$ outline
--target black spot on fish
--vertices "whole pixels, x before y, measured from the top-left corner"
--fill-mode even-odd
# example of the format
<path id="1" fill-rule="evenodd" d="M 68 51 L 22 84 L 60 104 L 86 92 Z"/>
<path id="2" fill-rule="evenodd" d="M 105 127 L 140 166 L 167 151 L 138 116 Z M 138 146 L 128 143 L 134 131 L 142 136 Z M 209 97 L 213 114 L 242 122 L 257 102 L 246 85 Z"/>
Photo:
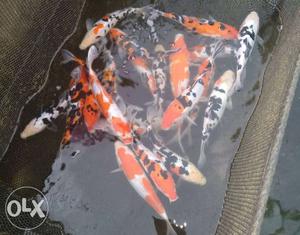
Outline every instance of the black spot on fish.
<path id="1" fill-rule="evenodd" d="M 254 33 L 253 29 L 249 29 L 249 27 L 247 26 L 245 26 L 241 29 L 240 34 L 242 37 L 243 37 L 247 35 L 249 35 L 253 41 L 255 38 L 255 31 Z"/>
<path id="2" fill-rule="evenodd" d="M 50 125 L 51 123 L 47 118 L 43 118 L 42 121 L 45 125 Z"/>
<path id="3" fill-rule="evenodd" d="M 168 175 L 167 171 L 163 170 L 160 170 L 160 172 L 161 176 L 165 179 L 168 179 Z"/>
<path id="4" fill-rule="evenodd" d="M 225 90 L 223 89 L 221 89 L 217 87 L 215 87 L 214 90 L 217 91 L 221 93 L 225 93 Z"/>
<path id="5" fill-rule="evenodd" d="M 147 158 L 149 157 L 145 157 L 143 161 L 144 165 L 148 165 L 150 162 L 151 161 Z"/>
<path id="6" fill-rule="evenodd" d="M 192 93 L 193 97 L 196 97 L 196 93 L 192 92 L 194 93 Z"/>
<path id="7" fill-rule="evenodd" d="M 226 29 L 225 25 L 222 23 L 220 23 L 220 30 L 222 31 Z"/>
<path id="8" fill-rule="evenodd" d="M 242 67 L 242 65 L 240 64 L 238 64 L 237 68 L 239 71 Z"/>
<path id="9" fill-rule="evenodd" d="M 148 174 L 151 174 L 154 170 L 155 172 L 155 163 L 153 162 L 149 165 L 148 170 Z"/>
<path id="10" fill-rule="evenodd" d="M 213 25 L 216 23 L 212 20 L 210 20 L 209 19 L 208 24 L 212 26 Z"/>
<path id="11" fill-rule="evenodd" d="M 194 31 L 196 31 L 196 28 L 194 27 L 191 29 Z"/>

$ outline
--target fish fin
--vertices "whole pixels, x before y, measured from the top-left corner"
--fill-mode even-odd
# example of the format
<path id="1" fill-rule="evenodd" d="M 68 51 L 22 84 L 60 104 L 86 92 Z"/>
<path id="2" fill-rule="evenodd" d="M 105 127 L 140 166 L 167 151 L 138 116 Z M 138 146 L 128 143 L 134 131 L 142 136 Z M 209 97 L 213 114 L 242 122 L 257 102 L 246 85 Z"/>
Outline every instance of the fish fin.
<path id="1" fill-rule="evenodd" d="M 262 47 L 263 49 L 264 47 L 264 42 L 263 38 L 258 35 L 256 35 L 256 38 L 258 45 Z"/>
<path id="2" fill-rule="evenodd" d="M 116 168 L 118 169 L 115 169 L 109 172 L 112 174 L 121 172 L 123 170 L 120 168 Z"/>
<path id="3" fill-rule="evenodd" d="M 188 122 L 195 126 L 198 126 L 196 122 L 190 117 L 187 115 L 186 118 Z"/>
<path id="4" fill-rule="evenodd" d="M 53 132 L 57 132 L 58 130 L 58 128 L 52 121 L 50 125 L 49 123 L 46 127 L 47 129 Z"/>
<path id="5" fill-rule="evenodd" d="M 183 122 L 182 122 L 178 124 L 177 135 L 176 133 L 177 137 L 177 141 L 182 152 L 183 153 L 185 154 L 185 150 L 182 143 L 181 138 L 182 140 L 182 135 L 181 131 Z"/>
<path id="6" fill-rule="evenodd" d="M 197 164 L 198 168 L 203 168 L 204 164 L 205 166 L 206 160 L 205 148 L 206 142 L 204 141 L 202 141 L 200 149 L 200 154 Z"/>
<path id="7" fill-rule="evenodd" d="M 93 28 L 94 22 L 92 19 L 88 18 L 86 21 L 86 27 L 87 31 L 89 31 Z"/>
<path id="8" fill-rule="evenodd" d="M 246 78 L 246 67 L 244 67 L 242 72 L 241 73 L 240 77 L 237 77 L 234 83 L 234 91 L 241 91 L 239 90 L 243 89 L 243 84 Z"/>
<path id="9" fill-rule="evenodd" d="M 95 59 L 99 56 L 99 52 L 96 47 L 97 46 L 92 45 L 89 49 L 87 59 L 87 67 L 90 69 L 92 69 L 92 64 Z"/>
<path id="10" fill-rule="evenodd" d="M 80 77 L 80 72 L 81 74 L 80 67 L 79 66 L 75 68 L 71 71 L 71 76 L 74 80 L 78 80 Z"/>
<path id="11" fill-rule="evenodd" d="M 233 106 L 231 97 L 230 96 L 227 100 L 227 104 L 226 105 L 227 109 L 232 110 Z"/>
<path id="12" fill-rule="evenodd" d="M 70 50 L 62 49 L 63 62 L 62 60 L 61 64 L 65 64 L 70 62 L 73 61 L 77 61 L 77 59 L 74 54 L 69 51 Z"/>

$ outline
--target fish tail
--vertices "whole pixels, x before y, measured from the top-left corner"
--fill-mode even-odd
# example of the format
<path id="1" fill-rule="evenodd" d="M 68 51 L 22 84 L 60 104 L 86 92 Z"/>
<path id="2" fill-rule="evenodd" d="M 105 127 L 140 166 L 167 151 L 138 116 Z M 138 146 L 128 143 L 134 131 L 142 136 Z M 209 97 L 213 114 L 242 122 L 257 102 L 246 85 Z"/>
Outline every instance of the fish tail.
<path id="1" fill-rule="evenodd" d="M 90 70 L 92 69 L 92 65 L 94 60 L 99 56 L 99 52 L 96 47 L 97 46 L 92 45 L 94 46 L 91 46 L 88 52 L 87 61 L 87 66 L 89 69 Z"/>
<path id="2" fill-rule="evenodd" d="M 215 49 L 212 55 L 212 58 L 215 59 L 222 51 L 223 53 L 224 48 L 224 44 L 222 40 L 220 40 L 217 42 L 216 43 Z"/>
<path id="3" fill-rule="evenodd" d="M 68 63 L 72 61 L 74 61 L 81 65 L 84 65 L 84 63 L 81 59 L 77 58 L 73 53 L 72 54 L 69 50 L 63 49 L 62 50 L 63 61 L 60 63 L 64 64 Z"/>

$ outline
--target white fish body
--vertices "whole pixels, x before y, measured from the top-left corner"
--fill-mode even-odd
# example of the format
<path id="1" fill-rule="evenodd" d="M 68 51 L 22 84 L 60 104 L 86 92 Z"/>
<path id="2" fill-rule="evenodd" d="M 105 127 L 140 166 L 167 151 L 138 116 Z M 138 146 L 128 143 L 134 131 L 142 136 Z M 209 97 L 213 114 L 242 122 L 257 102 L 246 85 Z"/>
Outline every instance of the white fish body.
<path id="1" fill-rule="evenodd" d="M 237 63 L 236 80 L 234 85 L 234 89 L 235 91 L 241 89 L 243 85 L 243 81 L 242 74 L 249 58 L 253 49 L 256 40 L 259 27 L 259 18 L 258 14 L 254 11 L 253 11 L 246 17 L 241 25 L 238 36 L 239 46 L 236 52 Z"/>
<path id="2" fill-rule="evenodd" d="M 198 167 L 202 167 L 206 160 L 205 153 L 205 147 L 208 141 L 210 135 L 212 131 L 220 122 L 222 118 L 228 102 L 231 102 L 232 89 L 235 79 L 235 73 L 231 70 L 226 70 L 223 74 L 216 82 L 211 93 L 205 112 L 203 124 L 202 135 L 202 140 L 201 145 L 200 156 L 198 162 Z"/>

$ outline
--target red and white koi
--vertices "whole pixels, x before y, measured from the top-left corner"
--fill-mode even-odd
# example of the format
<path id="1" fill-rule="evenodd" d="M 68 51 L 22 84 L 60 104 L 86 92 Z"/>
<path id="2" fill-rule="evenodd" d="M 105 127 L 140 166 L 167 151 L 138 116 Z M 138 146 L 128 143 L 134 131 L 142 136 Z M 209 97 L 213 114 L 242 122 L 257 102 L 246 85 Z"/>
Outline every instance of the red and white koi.
<path id="1" fill-rule="evenodd" d="M 259 18 L 258 14 L 254 11 L 253 11 L 246 17 L 241 25 L 238 35 L 238 38 L 239 46 L 236 52 L 237 63 L 236 80 L 234 84 L 234 89 L 235 91 L 241 89 L 243 85 L 243 76 L 242 78 L 244 69 L 253 49 L 256 39 L 259 27 Z"/>
<path id="2" fill-rule="evenodd" d="M 154 144 L 156 154 L 159 156 L 161 160 L 164 164 L 167 170 L 176 175 L 184 180 L 195 184 L 204 185 L 206 184 L 206 179 L 204 175 L 200 172 L 194 164 L 186 159 L 181 157 L 177 154 L 171 150 L 164 146 L 158 144 Z"/>
<path id="3" fill-rule="evenodd" d="M 227 106 L 230 110 L 232 106 L 231 98 L 232 94 L 232 87 L 234 83 L 235 77 L 235 73 L 231 70 L 226 70 L 221 76 L 215 83 L 215 84 L 209 98 L 204 117 L 202 133 L 202 139 L 200 152 L 200 156 L 198 162 L 198 166 L 202 167 L 206 160 L 205 151 L 205 147 L 208 141 L 210 135 L 212 131 L 219 123 Z"/>
<path id="4" fill-rule="evenodd" d="M 133 8 L 129 7 L 131 8 L 121 9 L 123 10 L 118 10 L 107 15 L 106 15 L 96 22 L 94 24 L 88 31 L 85 35 L 82 41 L 79 46 L 80 49 L 83 50 L 98 42 L 104 37 L 107 35 L 107 34 L 118 22 L 122 20 L 129 15 L 137 13 L 140 10 L 137 8 Z"/>
<path id="5" fill-rule="evenodd" d="M 176 191 L 176 186 L 171 174 L 168 172 L 164 165 L 156 155 L 147 148 L 139 141 L 136 140 L 132 145 L 134 151 L 139 161 L 145 170 L 152 180 L 158 190 L 160 191 L 172 202 L 176 201 L 178 198 Z"/>
<path id="6" fill-rule="evenodd" d="M 168 216 L 164 207 L 156 193 L 151 183 L 145 174 L 144 170 L 140 164 L 136 159 L 135 155 L 128 146 L 119 141 L 115 141 L 115 151 L 117 159 L 119 166 L 123 171 L 126 177 L 131 185 L 135 190 L 149 205 L 151 207 L 160 215 L 163 219 L 168 220 Z"/>
<path id="7" fill-rule="evenodd" d="M 175 98 L 181 95 L 182 93 L 187 87 L 189 83 L 190 76 L 189 65 L 189 53 L 183 34 L 177 34 L 171 48 L 171 49 L 175 51 L 169 57 L 170 66 L 169 64 L 170 81 L 173 95 Z"/>
<path id="8" fill-rule="evenodd" d="M 133 139 L 133 134 L 129 123 L 122 113 L 122 112 L 114 101 L 112 97 L 105 89 L 101 84 L 95 72 L 92 68 L 93 61 L 97 58 L 99 54 L 97 49 L 95 46 L 91 46 L 89 50 L 88 55 L 87 64 L 89 72 L 89 80 L 91 88 L 104 116 L 109 124 L 110 124 L 113 131 L 120 139 L 123 143 L 128 144 L 132 143 Z"/>
<path id="9" fill-rule="evenodd" d="M 212 18 L 208 19 L 197 19 L 199 18 L 183 15 L 178 15 L 174 13 L 162 13 L 162 17 L 163 16 L 172 20 L 173 20 L 182 25 L 189 30 L 193 32 L 204 36 L 223 39 L 232 40 L 237 39 L 238 32 L 233 26 L 217 21 L 216 20 Z"/>

